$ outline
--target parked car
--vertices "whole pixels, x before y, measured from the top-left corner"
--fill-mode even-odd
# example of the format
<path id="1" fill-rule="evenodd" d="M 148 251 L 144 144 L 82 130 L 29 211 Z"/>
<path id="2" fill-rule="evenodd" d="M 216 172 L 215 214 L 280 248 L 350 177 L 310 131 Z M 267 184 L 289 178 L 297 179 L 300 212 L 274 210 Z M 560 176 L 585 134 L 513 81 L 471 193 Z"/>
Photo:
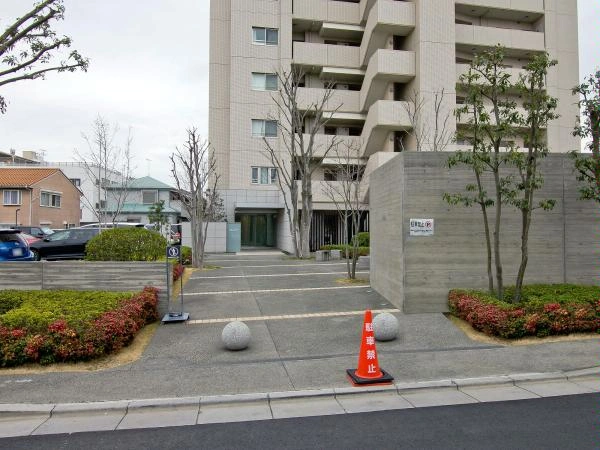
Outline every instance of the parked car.
<path id="1" fill-rule="evenodd" d="M 14 228 L 19 230 L 24 233 L 37 237 L 42 238 L 46 237 L 54 233 L 52 229 L 42 226 L 19 226 Z"/>
<path id="2" fill-rule="evenodd" d="M 35 242 L 39 241 L 42 239 L 39 237 L 33 236 L 27 233 L 21 232 L 20 235 L 20 237 L 26 241 L 28 245 L 30 245 Z"/>
<path id="3" fill-rule="evenodd" d="M 0 261 L 30 261 L 34 260 L 34 256 L 31 251 L 27 243 L 20 235 L 20 231 L 11 229 L 0 229 Z"/>
<path id="4" fill-rule="evenodd" d="M 41 240 L 30 245 L 30 248 L 34 255 L 34 260 L 47 259 L 83 259 L 85 256 L 85 249 L 87 242 L 100 232 L 100 228 L 72 228 L 59 231 Z"/>

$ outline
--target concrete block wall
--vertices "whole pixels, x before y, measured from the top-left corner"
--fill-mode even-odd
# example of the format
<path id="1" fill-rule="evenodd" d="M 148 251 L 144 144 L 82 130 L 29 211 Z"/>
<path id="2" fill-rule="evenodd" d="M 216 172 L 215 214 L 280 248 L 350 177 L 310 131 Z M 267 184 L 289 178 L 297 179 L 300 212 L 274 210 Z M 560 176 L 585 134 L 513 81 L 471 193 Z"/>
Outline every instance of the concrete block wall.
<path id="1" fill-rule="evenodd" d="M 94 290 L 117 291 L 139 291 L 148 286 L 159 288 L 159 312 L 162 316 L 167 312 L 168 306 L 166 291 L 167 271 L 165 262 L 101 262 L 79 261 L 42 261 L 40 262 L 29 262 L 1 263 L 0 268 L 0 290 L 6 289 L 27 290 L 77 290 L 85 291 Z"/>
<path id="2" fill-rule="evenodd" d="M 407 313 L 438 312 L 446 311 L 447 292 L 453 288 L 487 288 L 486 255 L 483 223 L 480 209 L 448 205 L 443 199 L 443 194 L 463 191 L 466 184 L 474 180 L 469 168 L 445 168 L 448 153 L 406 153 L 399 155 L 375 171 L 371 178 L 370 198 L 371 260 L 371 282 L 374 289 Z M 535 212 L 530 237 L 530 254 L 525 283 L 576 283 L 600 285 L 600 274 L 597 263 L 600 258 L 600 238 L 598 228 L 600 221 L 600 209 L 596 203 L 578 200 L 577 185 L 572 169 L 572 162 L 567 156 L 552 154 L 541 164 L 546 183 L 536 198 L 552 198 L 558 201 L 553 211 L 547 212 L 540 210 Z M 520 215 L 513 207 L 505 206 L 502 215 L 502 257 L 505 285 L 514 285 L 520 259 Z M 434 218 L 435 235 L 426 237 L 409 236 L 409 222 L 410 218 Z"/>

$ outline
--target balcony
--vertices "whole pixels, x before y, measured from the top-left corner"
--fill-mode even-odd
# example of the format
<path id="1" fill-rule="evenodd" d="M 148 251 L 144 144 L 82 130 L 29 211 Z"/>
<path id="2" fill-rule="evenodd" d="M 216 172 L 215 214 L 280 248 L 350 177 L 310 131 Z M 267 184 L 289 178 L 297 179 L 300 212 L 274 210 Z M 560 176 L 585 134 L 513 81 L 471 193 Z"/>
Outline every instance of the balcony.
<path id="1" fill-rule="evenodd" d="M 476 52 L 484 50 L 499 44 L 503 46 L 507 49 L 508 53 L 516 56 L 527 55 L 531 52 L 542 52 L 545 50 L 544 33 L 540 32 L 511 29 L 487 27 L 471 25 L 455 24 L 457 49 L 463 47 L 465 51 Z"/>
<path id="2" fill-rule="evenodd" d="M 360 97 L 360 107 L 363 111 L 368 109 L 376 100 L 383 98 L 389 83 L 393 82 L 406 83 L 415 77 L 416 73 L 416 57 L 414 52 L 410 51 L 400 51 L 396 50 L 378 49 L 369 61 L 369 64 L 366 72 Z"/>
<path id="3" fill-rule="evenodd" d="M 302 42 L 293 42 L 293 63 L 297 65 L 308 67 L 337 67 L 359 69 L 359 62 L 360 48 L 356 47 Z"/>
<path id="4" fill-rule="evenodd" d="M 334 89 L 332 95 L 326 104 L 324 110 L 327 111 L 331 111 L 336 110 L 340 112 L 359 112 L 360 96 L 360 92 L 338 89 Z M 326 89 L 312 88 L 298 88 L 298 105 L 301 110 L 313 109 L 313 107 L 321 102 L 326 93 Z"/>
<path id="5" fill-rule="evenodd" d="M 306 21 L 313 22 L 331 22 L 335 23 L 359 25 L 361 21 L 360 12 L 360 7 L 359 3 L 333 1 L 329 0 L 300 0 L 293 3 L 293 20 L 296 22 Z"/>
<path id="6" fill-rule="evenodd" d="M 401 130 L 407 130 L 411 128 L 406 102 L 386 100 L 379 100 L 370 107 L 364 126 L 362 135 L 363 141 L 363 145 L 361 153 L 362 157 L 368 157 L 374 153 L 381 151 L 385 143 L 385 141 L 390 131 Z"/>
<path id="7" fill-rule="evenodd" d="M 368 61 L 376 50 L 387 46 L 387 41 L 390 35 L 408 35 L 414 30 L 416 23 L 416 11 L 414 3 L 391 0 L 379 0 L 371 9 L 365 27 L 365 31 L 360 49 L 360 65 L 366 65 Z"/>
<path id="8" fill-rule="evenodd" d="M 506 20 L 517 21 L 525 23 L 531 23 L 537 20 L 544 15 L 544 0 L 456 0 L 456 12 L 470 16 Z"/>
<path id="9" fill-rule="evenodd" d="M 341 146 L 352 146 L 352 148 L 360 148 L 361 144 L 361 136 L 355 136 L 329 135 L 321 134 L 317 134 L 314 136 L 313 153 L 314 157 L 324 157 L 324 154 L 334 140 Z M 309 134 L 304 134 L 304 141 L 307 142 L 310 138 Z M 331 152 L 326 155 L 328 159 L 334 156 Z"/>
<path id="10" fill-rule="evenodd" d="M 525 74 L 525 71 L 523 69 L 515 68 L 504 68 L 505 71 L 510 74 L 510 83 L 514 85 L 518 82 L 521 74 Z M 456 81 L 457 85 L 461 85 L 460 78 L 462 74 L 467 74 L 470 66 L 467 64 L 456 64 Z"/>
<path id="11" fill-rule="evenodd" d="M 331 191 L 337 201 L 343 202 L 343 197 L 335 192 L 331 189 L 339 191 L 343 188 L 341 181 L 312 181 L 311 185 L 313 201 L 316 205 L 313 205 L 314 209 L 335 209 L 335 206 L 330 195 L 327 194 Z M 301 199 L 301 181 L 297 181 L 299 196 Z M 364 198 L 362 183 L 359 187 L 361 191 L 361 198 Z"/>

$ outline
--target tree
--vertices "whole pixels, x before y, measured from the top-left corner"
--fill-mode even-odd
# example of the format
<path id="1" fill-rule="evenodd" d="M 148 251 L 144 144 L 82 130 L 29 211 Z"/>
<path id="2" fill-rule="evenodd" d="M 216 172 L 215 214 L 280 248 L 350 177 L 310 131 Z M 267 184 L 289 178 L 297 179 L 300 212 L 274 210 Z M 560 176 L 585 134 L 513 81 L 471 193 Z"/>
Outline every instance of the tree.
<path id="1" fill-rule="evenodd" d="M 53 21 L 63 20 L 65 8 L 62 0 L 44 0 L 34 5 L 32 9 L 9 25 L 0 36 L 0 86 L 24 80 L 32 80 L 45 77 L 46 73 L 53 72 L 73 72 L 77 70 L 87 71 L 89 60 L 80 55 L 76 50 L 72 50 L 66 59 L 58 62 L 54 61 L 54 55 L 71 46 L 71 38 L 66 36 L 58 37 L 51 27 Z M 0 94 L 0 113 L 5 113 L 7 105 L 5 98 Z"/>
<path id="2" fill-rule="evenodd" d="M 323 192 L 334 204 L 342 224 L 343 232 L 342 241 L 345 245 L 345 255 L 347 266 L 347 274 L 349 279 L 356 279 L 356 267 L 359 256 L 359 240 L 355 238 L 360 229 L 360 221 L 366 206 L 361 200 L 361 181 L 364 170 L 364 166 L 360 163 L 361 147 L 349 141 L 333 149 L 333 156 L 336 161 L 335 165 L 336 181 L 325 183 L 323 187 Z M 350 225 L 351 233 L 348 233 L 348 225 Z"/>
<path id="3" fill-rule="evenodd" d="M 521 214 L 521 259 L 517 276 L 513 298 L 513 303 L 520 303 L 523 283 L 528 261 L 528 239 L 532 218 L 532 214 L 535 209 L 551 210 L 555 205 L 555 200 L 549 199 L 542 200 L 534 204 L 534 193 L 541 188 L 544 180 L 539 167 L 540 161 L 547 156 L 548 150 L 545 131 L 550 121 L 559 118 L 555 112 L 558 103 L 557 99 L 548 95 L 545 89 L 545 82 L 548 69 L 556 65 L 558 61 L 550 59 L 547 53 L 536 55 L 525 67 L 524 73 L 520 75 L 517 85 L 517 89 L 523 100 L 525 114 L 522 118 L 520 129 L 524 130 L 523 136 L 527 152 L 512 152 L 511 157 L 511 163 L 517 168 L 519 180 L 512 193 L 508 198 L 510 203 L 517 207 Z"/>
<path id="4" fill-rule="evenodd" d="M 119 129 L 118 125 L 111 125 L 99 114 L 92 124 L 92 134 L 81 133 L 87 145 L 87 152 L 83 153 L 75 150 L 76 159 L 84 168 L 89 178 L 95 185 L 97 198 L 82 197 L 86 207 L 93 211 L 99 223 L 114 222 L 122 210 L 129 193 L 128 186 L 132 173 L 132 155 L 131 146 L 133 141 L 132 132 L 130 127 L 123 147 L 115 145 L 115 139 Z"/>
<path id="5" fill-rule="evenodd" d="M 337 145 L 338 141 L 334 136 L 324 145 L 318 145 L 315 141 L 315 135 L 331 120 L 331 116 L 341 105 L 332 108 L 329 103 L 334 93 L 334 83 L 326 83 L 322 95 L 313 101 L 307 102 L 306 106 L 301 107 L 299 103 L 299 90 L 304 73 L 300 68 L 292 68 L 289 72 L 283 71 L 278 73 L 279 88 L 277 94 L 272 96 L 277 112 L 277 124 L 281 139 L 283 150 L 273 145 L 270 140 L 264 137 L 265 154 L 277 169 L 277 181 L 283 196 L 296 258 L 306 258 L 310 256 L 310 228 L 313 212 L 312 189 L 312 175 L 320 165 L 322 159 Z M 299 199 L 301 195 L 301 208 L 299 208 Z M 297 180 L 301 187 L 299 191 Z"/>
<path id="6" fill-rule="evenodd" d="M 425 110 L 427 103 L 426 99 L 415 89 L 407 101 L 402 104 L 408 116 L 410 124 L 410 129 L 404 131 L 404 134 L 413 138 L 416 151 L 444 151 L 454 138 L 448 128 L 448 122 L 450 118 L 450 113 L 444 113 L 443 106 L 445 90 L 437 91 L 433 92 L 433 108 L 432 112 L 433 120 L 433 126 L 428 119 L 429 116 Z M 402 141 L 402 146 L 404 151 L 404 144 Z"/>
<path id="7" fill-rule="evenodd" d="M 165 225 L 169 224 L 167 215 L 164 212 L 164 200 L 159 201 L 150 206 L 148 215 L 148 219 L 150 223 L 155 225 L 155 230 L 164 235 L 164 231 Z"/>
<path id="8" fill-rule="evenodd" d="M 218 205 L 216 187 L 220 177 L 216 169 L 216 161 L 209 142 L 201 138 L 196 128 L 192 127 L 186 130 L 187 134 L 187 139 L 182 148 L 176 147 L 176 151 L 170 156 L 172 175 L 175 181 L 175 185 L 182 203 L 190 218 L 192 239 L 192 266 L 196 268 L 203 268 L 204 254 L 209 218 L 213 216 Z"/>
<path id="9" fill-rule="evenodd" d="M 590 199 L 600 203 L 600 70 L 594 74 L 590 75 L 586 78 L 585 82 L 573 88 L 573 94 L 579 96 L 578 104 L 581 109 L 583 119 L 580 118 L 573 134 L 584 139 L 589 139 L 587 147 L 591 152 L 591 157 L 586 157 L 577 152 L 571 152 L 575 162 L 578 180 L 584 184 L 579 189 L 581 199 Z"/>
<path id="10" fill-rule="evenodd" d="M 471 155 L 460 151 L 448 159 L 448 165 L 465 164 L 473 169 L 476 179 L 476 185 L 470 184 L 466 186 L 467 193 L 445 194 L 444 199 L 451 204 L 462 204 L 466 206 L 479 205 L 482 210 L 488 256 L 488 273 L 490 292 L 493 293 L 493 284 L 491 278 L 491 267 L 492 253 L 495 269 L 496 293 L 499 299 L 504 299 L 504 283 L 500 247 L 500 239 L 502 208 L 511 192 L 512 175 L 503 176 L 500 169 L 510 163 L 510 157 L 515 148 L 513 138 L 521 121 L 516 104 L 507 91 L 511 88 L 510 77 L 503 64 L 504 49 L 498 46 L 475 57 L 466 74 L 461 75 L 460 80 L 466 93 L 465 103 L 455 111 L 458 117 L 469 115 L 468 123 L 460 133 L 472 142 Z M 487 193 L 482 178 L 486 172 L 492 176 L 494 190 L 491 198 Z M 492 206 L 496 207 L 492 234 L 487 209 Z"/>

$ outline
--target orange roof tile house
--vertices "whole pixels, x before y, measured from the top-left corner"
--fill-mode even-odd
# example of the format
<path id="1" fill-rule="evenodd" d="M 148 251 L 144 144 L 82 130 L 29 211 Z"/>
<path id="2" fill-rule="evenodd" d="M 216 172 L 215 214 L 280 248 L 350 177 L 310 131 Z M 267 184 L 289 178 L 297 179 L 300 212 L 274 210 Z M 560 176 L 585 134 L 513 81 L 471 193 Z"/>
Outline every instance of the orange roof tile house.
<path id="1" fill-rule="evenodd" d="M 64 228 L 72 226 L 79 226 L 81 217 L 80 200 L 81 193 L 64 174 L 60 169 L 52 168 L 42 168 L 0 167 L 0 227 L 20 225 L 27 226 L 43 225 L 52 228 Z"/>

